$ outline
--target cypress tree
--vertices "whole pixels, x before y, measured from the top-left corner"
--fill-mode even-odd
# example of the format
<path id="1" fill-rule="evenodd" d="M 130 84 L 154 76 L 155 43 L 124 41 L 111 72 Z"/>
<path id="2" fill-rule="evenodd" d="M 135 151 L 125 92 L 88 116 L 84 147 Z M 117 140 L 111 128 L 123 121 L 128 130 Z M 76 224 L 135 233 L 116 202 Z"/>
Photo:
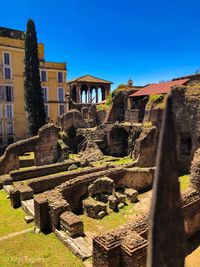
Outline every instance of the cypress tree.
<path id="1" fill-rule="evenodd" d="M 40 78 L 39 67 L 38 48 L 36 31 L 35 26 L 33 20 L 28 20 L 27 24 L 27 28 L 25 36 L 25 65 L 24 80 L 25 102 L 25 110 L 27 111 L 29 127 L 29 132 L 31 135 L 35 135 L 38 133 L 38 129 L 45 124 L 46 120 L 46 116 L 44 108 L 44 102 L 41 85 Z"/>

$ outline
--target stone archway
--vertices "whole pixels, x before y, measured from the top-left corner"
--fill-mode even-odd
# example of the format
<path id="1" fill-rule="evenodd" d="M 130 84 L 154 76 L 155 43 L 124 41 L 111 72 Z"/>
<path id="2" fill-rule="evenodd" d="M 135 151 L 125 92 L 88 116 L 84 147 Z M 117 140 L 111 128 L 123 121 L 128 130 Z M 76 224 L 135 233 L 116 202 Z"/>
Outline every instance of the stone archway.
<path id="1" fill-rule="evenodd" d="M 118 127 L 117 128 L 113 128 L 110 133 L 109 151 L 109 154 L 113 156 L 119 157 L 123 157 L 128 155 L 128 133 L 125 129 Z"/>

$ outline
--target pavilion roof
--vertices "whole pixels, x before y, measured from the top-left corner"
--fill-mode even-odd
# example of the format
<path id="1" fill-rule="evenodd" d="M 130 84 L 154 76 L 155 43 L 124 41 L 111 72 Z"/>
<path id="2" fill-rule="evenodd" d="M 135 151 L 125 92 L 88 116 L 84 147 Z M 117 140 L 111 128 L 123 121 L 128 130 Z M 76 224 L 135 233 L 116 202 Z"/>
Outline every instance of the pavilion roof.
<path id="1" fill-rule="evenodd" d="M 112 82 L 110 82 L 110 81 L 95 77 L 91 75 L 86 75 L 79 77 L 71 80 L 66 83 L 70 84 L 68 83 L 79 82 L 84 82 L 95 83 L 99 83 L 112 84 Z"/>

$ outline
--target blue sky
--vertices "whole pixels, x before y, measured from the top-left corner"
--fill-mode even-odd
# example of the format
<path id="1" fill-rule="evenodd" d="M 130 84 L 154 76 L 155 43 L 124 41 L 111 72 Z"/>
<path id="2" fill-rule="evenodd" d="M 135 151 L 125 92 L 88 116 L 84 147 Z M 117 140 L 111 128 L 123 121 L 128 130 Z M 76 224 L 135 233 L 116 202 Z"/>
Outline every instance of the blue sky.
<path id="1" fill-rule="evenodd" d="M 68 79 L 88 74 L 104 78 L 114 82 L 113 88 L 121 83 L 125 83 L 129 78 L 133 79 L 135 85 L 142 85 L 148 83 L 171 79 L 183 75 L 192 74 L 198 69 L 200 69 L 200 0 L 192 0 L 188 1 L 184 0 L 153 0 L 149 1 L 145 0 L 106 0 L 61 0 L 57 1 L 53 0 L 31 0 L 27 1 L 23 0 L 11 0 L 9 1 L 1 1 L 1 8 L 0 25 L 6 27 L 22 30 L 25 30 L 28 18 L 32 18 L 35 22 L 38 36 L 38 41 L 45 43 L 45 57 L 47 61 L 66 61 L 68 65 Z"/>

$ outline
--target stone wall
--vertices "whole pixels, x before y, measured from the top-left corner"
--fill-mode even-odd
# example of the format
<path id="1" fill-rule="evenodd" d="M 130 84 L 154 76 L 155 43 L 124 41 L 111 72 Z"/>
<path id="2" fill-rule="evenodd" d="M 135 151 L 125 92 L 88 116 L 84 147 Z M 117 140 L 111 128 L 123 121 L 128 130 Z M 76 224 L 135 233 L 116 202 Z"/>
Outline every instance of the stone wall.
<path id="1" fill-rule="evenodd" d="M 141 218 L 136 221 L 132 223 L 127 224 L 113 231 L 107 232 L 97 236 L 93 238 L 93 266 L 98 267 L 112 267 L 129 266 L 142 267 L 146 266 L 147 242 L 147 234 L 149 226 L 149 219 L 148 214 L 144 214 Z M 189 238 L 196 233 L 200 231 L 200 196 L 197 192 L 190 188 L 182 195 L 182 212 L 183 210 L 185 229 L 186 237 Z"/>
<path id="2" fill-rule="evenodd" d="M 107 169 L 107 165 L 106 167 L 92 168 L 86 168 L 82 170 L 78 171 L 72 171 L 68 173 L 60 173 L 62 174 L 57 173 L 46 176 L 43 176 L 34 178 L 15 184 L 14 189 L 10 196 L 11 205 L 14 207 L 20 202 L 20 198 L 22 198 L 25 194 L 27 199 L 33 198 L 33 194 L 39 194 L 46 191 L 51 190 L 63 183 L 78 176 L 85 175 L 87 175 L 94 172 L 98 173 L 99 172 Z"/>
<path id="3" fill-rule="evenodd" d="M 53 163 L 57 161 L 57 155 L 58 151 L 57 142 L 59 128 L 56 127 L 52 124 L 47 124 L 40 129 L 38 135 L 12 144 L 8 146 L 4 154 L 0 159 L 0 173 L 1 175 L 9 172 L 13 170 L 19 169 L 19 156 L 23 155 L 26 152 L 35 152 L 35 159 L 36 165 L 43 165 Z"/>
<path id="4" fill-rule="evenodd" d="M 160 126 L 161 125 L 163 113 L 164 109 L 153 109 L 149 110 L 145 110 L 145 115 L 143 121 L 144 122 L 150 122 L 154 125 L 156 126 Z"/>
<path id="5" fill-rule="evenodd" d="M 121 122 L 124 121 L 125 121 L 125 115 L 128 105 L 128 92 L 126 91 L 121 91 L 117 93 L 116 94 L 113 99 L 113 102 L 111 106 L 110 111 L 108 114 L 107 119 L 106 117 L 106 122 L 113 123 L 117 121 Z"/>
<path id="6" fill-rule="evenodd" d="M 106 176 L 112 179 L 117 187 L 136 186 L 141 176 L 141 182 L 137 190 L 142 190 L 146 188 L 151 184 L 152 180 L 152 175 L 153 169 L 148 170 L 144 170 L 143 174 L 141 170 L 135 169 L 130 169 L 130 171 L 127 175 L 127 168 L 117 167 L 119 168 L 112 168 L 105 170 L 99 171 L 101 172 L 94 171 L 81 176 L 82 175 L 76 175 L 76 177 L 72 177 L 67 181 L 54 188 L 53 190 L 45 192 L 39 195 L 39 201 L 37 197 L 34 201 L 38 202 L 35 205 L 35 209 L 38 209 L 37 214 L 41 214 L 40 213 L 40 202 L 42 198 L 42 206 L 44 202 L 48 202 L 46 209 L 48 210 L 52 202 L 56 202 L 60 207 L 59 203 L 63 201 L 67 202 L 71 211 L 75 213 L 79 213 L 82 209 L 82 203 L 83 199 L 87 197 L 89 193 L 88 190 L 89 185 L 101 177 L 105 177 Z M 42 220 L 42 213 L 40 216 L 38 215 L 38 221 Z M 38 226 L 43 224 L 42 222 L 38 222 Z M 125 181 L 122 183 L 123 177 L 125 177 Z M 50 222 L 51 220 L 51 208 L 50 210 Z M 128 177 L 130 178 L 132 173 L 132 179 L 128 179 Z M 52 225 L 52 222 L 48 223 Z M 149 175 L 149 178 L 146 177 Z M 132 182 L 128 181 L 132 180 Z"/>
<path id="7" fill-rule="evenodd" d="M 133 123 L 139 123 L 139 110 L 137 109 L 133 109 L 131 110 L 127 110 L 125 113 L 125 121 L 127 121 Z"/>
<path id="8" fill-rule="evenodd" d="M 192 86 L 188 86 L 176 87 L 172 90 L 173 102 L 173 107 L 176 127 L 177 143 L 178 160 L 179 164 L 179 170 L 183 173 L 189 173 L 190 164 L 193 157 L 194 153 L 200 145 L 200 121 L 199 117 L 200 103 L 200 91 L 198 87 L 194 85 Z"/>
<path id="9" fill-rule="evenodd" d="M 18 170 L 12 171 L 10 173 L 10 177 L 15 181 L 21 181 L 34 178 L 43 176 L 57 173 L 65 171 L 67 171 L 70 165 L 75 164 L 79 167 L 80 166 L 80 162 L 69 159 L 68 161 L 58 163 L 40 166 L 36 166 L 30 167 L 27 169 Z"/>
<path id="10" fill-rule="evenodd" d="M 66 131 L 72 127 L 76 129 L 79 128 L 88 128 L 88 126 L 84 119 L 83 118 L 81 112 L 75 109 L 73 110 L 71 110 L 61 116 L 60 120 L 61 128 Z"/>
<path id="11" fill-rule="evenodd" d="M 158 134 L 158 130 L 155 126 L 153 127 L 147 128 L 143 128 L 141 133 L 138 139 L 136 140 L 133 152 L 133 157 L 137 160 L 139 168 L 140 167 L 154 167 L 156 162 L 156 158 L 158 141 L 158 137 L 159 133 Z"/>
<path id="12" fill-rule="evenodd" d="M 123 176 L 116 184 L 126 188 L 132 188 L 138 191 L 145 190 L 151 188 L 153 181 L 155 170 L 155 168 L 143 168 L 133 167 L 135 168 L 130 168 L 125 171 Z"/>

